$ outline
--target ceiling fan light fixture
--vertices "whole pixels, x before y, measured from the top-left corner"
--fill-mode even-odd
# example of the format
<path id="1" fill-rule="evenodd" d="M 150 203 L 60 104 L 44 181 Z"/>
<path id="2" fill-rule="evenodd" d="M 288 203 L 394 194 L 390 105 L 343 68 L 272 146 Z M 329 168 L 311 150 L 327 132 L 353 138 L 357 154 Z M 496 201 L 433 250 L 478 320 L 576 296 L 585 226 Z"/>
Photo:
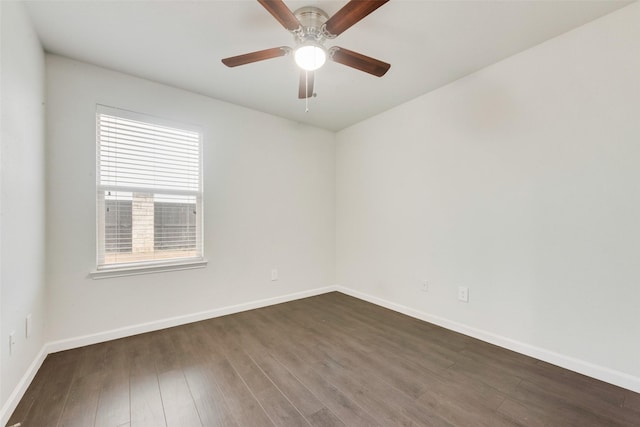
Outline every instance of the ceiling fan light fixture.
<path id="1" fill-rule="evenodd" d="M 295 61 L 298 66 L 304 70 L 313 71 L 318 69 L 323 66 L 326 61 L 326 52 L 324 48 L 314 43 L 309 43 L 300 46 L 295 50 L 294 55 Z"/>

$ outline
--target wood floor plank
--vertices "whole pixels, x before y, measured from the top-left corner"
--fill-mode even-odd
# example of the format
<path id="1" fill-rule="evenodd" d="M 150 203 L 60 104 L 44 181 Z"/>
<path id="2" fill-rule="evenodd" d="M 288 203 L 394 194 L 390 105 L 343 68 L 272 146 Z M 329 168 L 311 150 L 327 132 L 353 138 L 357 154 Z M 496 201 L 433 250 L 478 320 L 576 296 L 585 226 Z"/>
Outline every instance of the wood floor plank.
<path id="1" fill-rule="evenodd" d="M 234 427 L 238 425 L 225 400 L 224 395 L 213 373 L 209 367 L 211 360 L 209 351 L 203 351 L 202 340 L 204 336 L 202 325 L 198 323 L 178 328 L 171 328 L 169 333 L 179 352 L 182 369 L 199 416 L 204 426 L 225 426 Z"/>
<path id="2" fill-rule="evenodd" d="M 69 391 L 65 406 L 58 425 L 70 427 L 83 427 L 93 425 L 95 421 L 98 402 L 103 381 L 105 376 L 101 370 L 94 373 L 82 376 L 75 377 Z"/>
<path id="3" fill-rule="evenodd" d="M 159 331 L 150 335 L 153 337 L 149 345 L 153 348 L 155 368 L 156 372 L 159 374 L 172 371 L 180 368 L 180 355 L 175 343 L 172 339 L 171 328 Z"/>
<path id="4" fill-rule="evenodd" d="M 118 426 L 130 423 L 130 400 L 129 377 L 116 374 L 114 375 L 108 375 L 104 378 L 96 411 L 95 426 L 100 427 Z"/>
<path id="5" fill-rule="evenodd" d="M 164 412 L 157 375 L 155 373 L 143 375 L 133 375 L 130 377 L 131 421 L 131 426 L 155 427 L 166 426 L 166 422 Z"/>
<path id="6" fill-rule="evenodd" d="M 96 410 L 95 427 L 108 427 L 125 425 L 130 422 L 130 388 L 129 384 L 130 366 L 127 349 L 129 340 L 121 339 L 108 342 L 104 344 L 106 349 L 104 358 L 105 374 L 102 384 Z"/>
<path id="7" fill-rule="evenodd" d="M 156 370 L 165 419 L 168 426 L 198 426 L 202 424 L 193 398 L 182 369 L 182 360 L 185 356 L 176 345 L 175 334 L 172 327 L 152 335 L 154 339 L 149 343 L 153 350 Z"/>
<path id="8" fill-rule="evenodd" d="M 130 350 L 131 363 L 130 378 L 130 405 L 131 417 L 130 422 L 132 427 L 155 427 L 166 426 L 166 422 L 155 363 L 157 354 L 153 346 L 157 341 L 156 334 L 143 334 L 132 338 L 134 345 Z"/>
<path id="9" fill-rule="evenodd" d="M 233 367 L 229 361 L 225 359 L 224 361 L 212 363 L 211 368 L 214 372 L 216 380 L 221 386 L 226 401 L 234 417 L 240 426 L 271 426 L 275 424 L 272 421 Z"/>
<path id="10" fill-rule="evenodd" d="M 81 354 L 74 370 L 74 376 L 59 423 L 60 426 L 76 426 L 81 427 L 94 424 L 100 393 L 105 376 L 105 358 L 107 349 L 107 345 L 93 345 L 80 348 Z"/>
<path id="11" fill-rule="evenodd" d="M 202 424 L 194 401 L 184 375 L 182 369 L 173 369 L 175 370 L 166 371 L 158 374 L 159 385 L 166 421 L 168 427 L 179 426 L 201 426 Z"/>
<path id="12" fill-rule="evenodd" d="M 21 422 L 23 427 L 74 426 L 231 426 L 426 426 L 443 427 L 580 426 L 640 426 L 640 395 L 492 345 L 339 293 L 335 292 L 49 355 L 9 420 L 9 425 Z"/>
<path id="13" fill-rule="evenodd" d="M 215 378 L 214 374 L 209 367 L 210 362 L 197 365 L 193 364 L 183 370 L 196 407 L 203 425 L 209 427 L 235 427 L 239 425 L 236 420 L 227 404 L 223 393 Z"/>

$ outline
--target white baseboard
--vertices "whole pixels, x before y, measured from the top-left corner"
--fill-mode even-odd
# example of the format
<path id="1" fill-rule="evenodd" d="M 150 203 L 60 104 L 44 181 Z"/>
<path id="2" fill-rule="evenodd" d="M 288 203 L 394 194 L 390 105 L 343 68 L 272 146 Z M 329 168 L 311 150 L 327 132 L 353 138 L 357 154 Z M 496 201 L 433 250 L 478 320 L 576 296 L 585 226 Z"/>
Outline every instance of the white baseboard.
<path id="1" fill-rule="evenodd" d="M 632 391 L 640 393 L 640 378 L 588 362 L 498 335 L 489 332 L 456 322 L 380 298 L 339 285 L 335 287 L 337 291 L 354 297 L 389 309 L 451 330 L 546 362 Z"/>
<path id="2" fill-rule="evenodd" d="M 121 338 L 213 318 L 300 299 L 335 291 L 337 286 L 329 286 L 320 288 L 278 296 L 220 308 L 149 322 L 82 336 L 46 343 L 34 360 L 0 411 L 0 426 L 4 426 L 22 398 L 28 387 L 48 354 Z"/>
<path id="3" fill-rule="evenodd" d="M 29 367 L 3 406 L 0 411 L 0 425 L 5 426 L 14 410 L 15 410 L 21 398 L 22 398 L 42 364 L 48 354 L 46 351 L 46 344 L 38 354 Z"/>

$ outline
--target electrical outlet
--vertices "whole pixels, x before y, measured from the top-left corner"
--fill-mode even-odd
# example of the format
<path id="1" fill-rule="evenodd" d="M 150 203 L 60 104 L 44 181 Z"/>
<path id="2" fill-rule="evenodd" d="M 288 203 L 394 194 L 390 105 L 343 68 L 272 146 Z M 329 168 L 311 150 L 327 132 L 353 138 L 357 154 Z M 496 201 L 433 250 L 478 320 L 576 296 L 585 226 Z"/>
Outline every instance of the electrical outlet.
<path id="1" fill-rule="evenodd" d="M 271 281 L 277 281 L 278 279 L 278 270 L 275 268 L 274 267 L 271 271 Z"/>
<path id="2" fill-rule="evenodd" d="M 469 300 L 469 287 L 459 286 L 458 289 L 458 300 L 464 302 L 468 302 Z"/>
<path id="3" fill-rule="evenodd" d="M 25 338 L 29 339 L 28 338 L 30 337 L 32 328 L 31 329 L 32 320 L 32 316 L 33 315 L 29 314 L 26 316 L 25 323 Z"/>
<path id="4" fill-rule="evenodd" d="M 9 335 L 9 354 L 10 356 L 13 352 L 13 348 L 16 344 L 15 337 L 15 331 L 11 331 Z"/>
<path id="5" fill-rule="evenodd" d="M 429 284 L 427 280 L 423 280 L 421 286 L 422 293 L 423 292 L 428 292 L 429 290 Z"/>

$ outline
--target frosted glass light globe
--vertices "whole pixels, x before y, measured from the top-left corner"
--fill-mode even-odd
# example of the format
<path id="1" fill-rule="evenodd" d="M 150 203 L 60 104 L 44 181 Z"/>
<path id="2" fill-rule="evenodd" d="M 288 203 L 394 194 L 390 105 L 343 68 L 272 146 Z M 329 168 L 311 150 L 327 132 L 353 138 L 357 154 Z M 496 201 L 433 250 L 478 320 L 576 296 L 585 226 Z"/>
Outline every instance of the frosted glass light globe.
<path id="1" fill-rule="evenodd" d="M 303 69 L 309 71 L 313 71 L 322 67 L 326 60 L 326 52 L 321 47 L 314 45 L 304 45 L 295 50 L 294 56 L 296 64 Z"/>

